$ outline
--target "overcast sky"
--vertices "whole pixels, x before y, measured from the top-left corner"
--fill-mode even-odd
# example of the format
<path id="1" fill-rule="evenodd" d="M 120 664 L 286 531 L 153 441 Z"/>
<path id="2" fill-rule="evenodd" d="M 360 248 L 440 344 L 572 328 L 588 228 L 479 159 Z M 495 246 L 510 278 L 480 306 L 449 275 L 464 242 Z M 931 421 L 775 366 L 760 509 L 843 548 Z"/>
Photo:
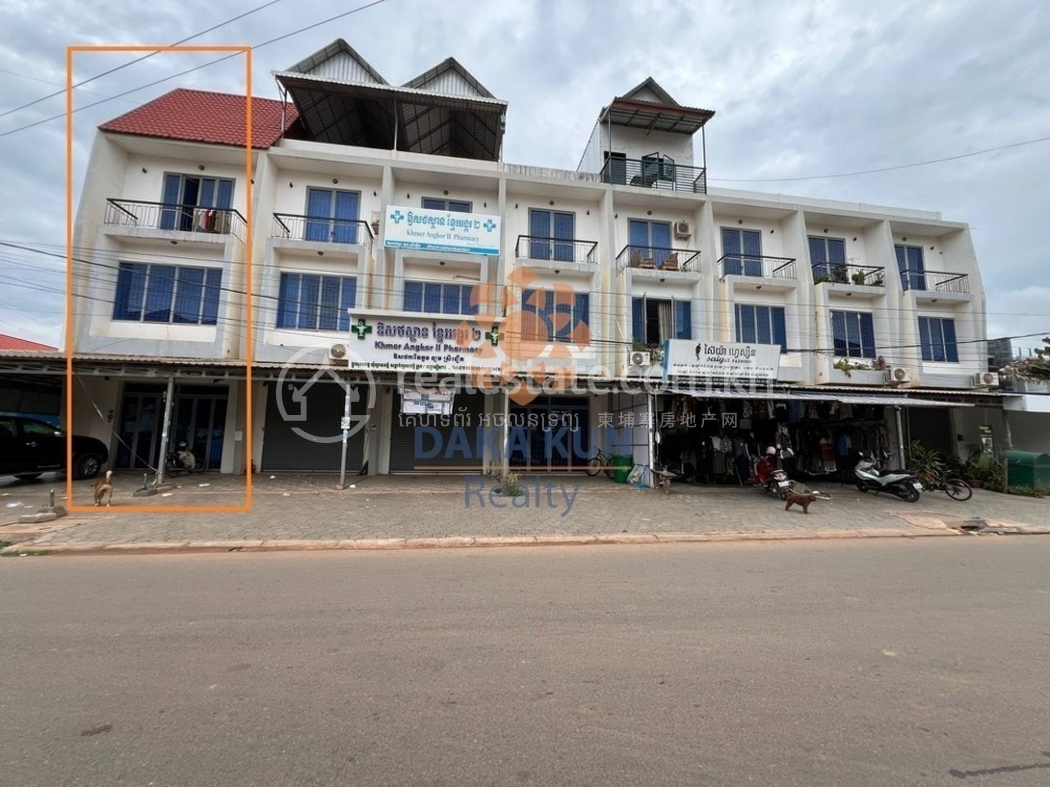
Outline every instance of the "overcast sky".
<path id="1" fill-rule="evenodd" d="M 706 132 L 710 189 L 735 188 L 939 211 L 946 220 L 969 222 L 987 290 L 990 336 L 1050 331 L 1050 261 L 1041 241 L 1050 197 L 1050 4 L 1031 0 L 923 0 L 916 2 L 671 0 L 583 1 L 384 0 L 376 5 L 255 50 L 255 94 L 277 97 L 272 71 L 286 68 L 342 36 L 392 84 L 403 83 L 452 55 L 510 107 L 504 157 L 507 162 L 575 169 L 601 106 L 651 75 L 682 104 L 716 110 Z M 0 219 L 0 242 L 15 242 L 64 256 L 64 117 L 19 129 L 65 111 L 63 95 L 9 112 L 65 86 L 65 47 L 70 44 L 171 44 L 252 9 L 259 10 L 192 41 L 196 44 L 259 44 L 364 5 L 367 0 L 265 0 L 157 2 L 82 0 L 5 0 L 0 45 L 0 114 L 0 165 L 6 189 Z M 243 92 L 243 64 L 238 60 L 212 65 L 122 97 L 106 99 L 215 59 L 210 56 L 166 55 L 138 62 L 76 90 L 76 199 L 95 126 L 178 86 Z M 64 261 L 0 246 L 0 331 L 57 345 L 64 306 Z M 85 79 L 138 56 L 90 54 L 76 60 L 75 79 Z M 990 150 L 1003 149 L 960 159 L 874 174 L 827 177 Z"/>

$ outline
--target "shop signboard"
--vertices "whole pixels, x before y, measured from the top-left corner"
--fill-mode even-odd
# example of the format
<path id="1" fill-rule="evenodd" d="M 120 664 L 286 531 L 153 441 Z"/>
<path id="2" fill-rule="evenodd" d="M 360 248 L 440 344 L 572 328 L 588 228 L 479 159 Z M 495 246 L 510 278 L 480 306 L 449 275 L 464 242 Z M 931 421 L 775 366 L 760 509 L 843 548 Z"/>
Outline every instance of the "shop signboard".
<path id="1" fill-rule="evenodd" d="M 428 251 L 500 256 L 501 220 L 499 216 L 417 208 L 392 205 L 387 207 L 384 240 L 385 247 Z"/>
<path id="2" fill-rule="evenodd" d="M 685 340 L 669 340 L 665 342 L 664 361 L 664 377 L 730 378 L 735 379 L 745 378 L 756 380 L 776 380 L 779 372 L 780 346 L 751 343 L 727 343 Z"/>
<path id="3" fill-rule="evenodd" d="M 351 314 L 348 344 L 350 367 L 378 371 L 432 372 L 467 373 L 477 370 L 499 371 L 503 357 L 499 350 L 498 326 L 494 324 L 487 329 L 462 317 L 443 319 L 411 313 L 378 312 L 355 310 Z"/>

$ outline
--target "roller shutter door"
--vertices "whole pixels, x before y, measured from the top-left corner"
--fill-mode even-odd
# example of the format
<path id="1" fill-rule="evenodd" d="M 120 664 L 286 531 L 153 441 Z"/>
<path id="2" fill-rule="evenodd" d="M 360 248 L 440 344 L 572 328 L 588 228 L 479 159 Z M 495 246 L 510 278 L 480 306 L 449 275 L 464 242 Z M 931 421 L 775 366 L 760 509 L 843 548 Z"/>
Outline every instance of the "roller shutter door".
<path id="1" fill-rule="evenodd" d="M 420 438 L 419 453 L 416 444 L 416 427 L 411 424 L 402 424 L 400 394 L 394 391 L 393 400 L 389 472 L 437 471 L 446 470 L 452 472 L 479 469 L 484 465 L 481 447 L 477 443 L 477 430 L 481 423 L 480 418 L 484 411 L 485 394 L 479 392 L 470 394 L 456 393 L 453 406 L 454 410 L 465 423 L 461 428 L 454 450 L 449 457 L 445 454 L 455 429 L 454 416 L 449 417 L 454 422 L 442 427 L 439 419 L 433 415 L 423 422 L 441 435 L 437 439 L 430 430 Z M 460 450 L 463 435 L 469 448 L 469 453 Z M 416 416 L 423 420 L 427 416 Z M 436 456 L 426 456 L 434 452 Z"/>
<path id="2" fill-rule="evenodd" d="M 339 472 L 341 456 L 341 441 L 317 442 L 308 439 L 292 430 L 297 428 L 310 435 L 329 438 L 340 434 L 339 427 L 344 408 L 345 389 L 339 384 L 319 381 L 307 390 L 301 403 L 292 399 L 291 393 L 303 384 L 284 383 L 284 407 L 289 416 L 301 414 L 305 408 L 305 420 L 286 421 L 280 412 L 278 401 L 277 383 L 271 384 L 268 390 L 262 461 L 262 472 Z M 347 448 L 347 472 L 356 473 L 360 470 L 363 459 L 364 428 L 349 437 Z M 360 388 L 361 400 L 352 403 L 352 413 L 358 414 L 363 401 L 367 401 L 366 392 Z"/>

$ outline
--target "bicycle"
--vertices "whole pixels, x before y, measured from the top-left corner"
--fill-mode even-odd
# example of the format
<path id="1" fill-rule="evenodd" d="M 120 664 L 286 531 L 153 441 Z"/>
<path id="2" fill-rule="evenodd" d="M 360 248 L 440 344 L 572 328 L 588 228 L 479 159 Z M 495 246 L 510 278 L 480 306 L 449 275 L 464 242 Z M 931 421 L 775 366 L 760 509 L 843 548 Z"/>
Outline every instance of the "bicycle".
<path id="1" fill-rule="evenodd" d="M 597 477 L 603 470 L 609 478 L 613 478 L 613 469 L 611 463 L 611 458 L 604 453 L 600 447 L 596 449 L 596 454 L 588 462 L 586 469 L 587 476 Z"/>
<path id="2" fill-rule="evenodd" d="M 972 496 L 972 488 L 962 479 L 950 477 L 945 474 L 934 476 L 926 476 L 922 478 L 922 483 L 926 491 L 943 491 L 954 500 L 961 501 L 969 500 Z"/>

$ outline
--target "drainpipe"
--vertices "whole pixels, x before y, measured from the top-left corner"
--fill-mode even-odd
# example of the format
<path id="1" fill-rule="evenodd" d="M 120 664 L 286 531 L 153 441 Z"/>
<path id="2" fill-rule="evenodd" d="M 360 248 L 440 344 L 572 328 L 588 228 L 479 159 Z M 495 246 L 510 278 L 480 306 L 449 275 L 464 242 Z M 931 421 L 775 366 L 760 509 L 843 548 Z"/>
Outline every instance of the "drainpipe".
<path id="1" fill-rule="evenodd" d="M 342 435 L 341 448 L 340 473 L 339 489 L 346 489 L 346 463 L 351 410 L 351 386 L 348 377 L 344 382 L 345 395 L 344 396 L 344 408 L 341 426 Z M 367 455 L 365 459 L 367 462 Z"/>
<path id="2" fill-rule="evenodd" d="M 900 405 L 894 405 L 898 447 L 900 466 L 904 468 L 906 461 L 904 449 L 904 442 L 901 409 Z"/>
<path id="3" fill-rule="evenodd" d="M 164 414 L 163 418 L 159 465 L 155 481 L 155 486 L 161 486 L 164 482 L 169 439 L 170 426 L 173 404 L 174 378 L 169 376 L 166 390 Z"/>

